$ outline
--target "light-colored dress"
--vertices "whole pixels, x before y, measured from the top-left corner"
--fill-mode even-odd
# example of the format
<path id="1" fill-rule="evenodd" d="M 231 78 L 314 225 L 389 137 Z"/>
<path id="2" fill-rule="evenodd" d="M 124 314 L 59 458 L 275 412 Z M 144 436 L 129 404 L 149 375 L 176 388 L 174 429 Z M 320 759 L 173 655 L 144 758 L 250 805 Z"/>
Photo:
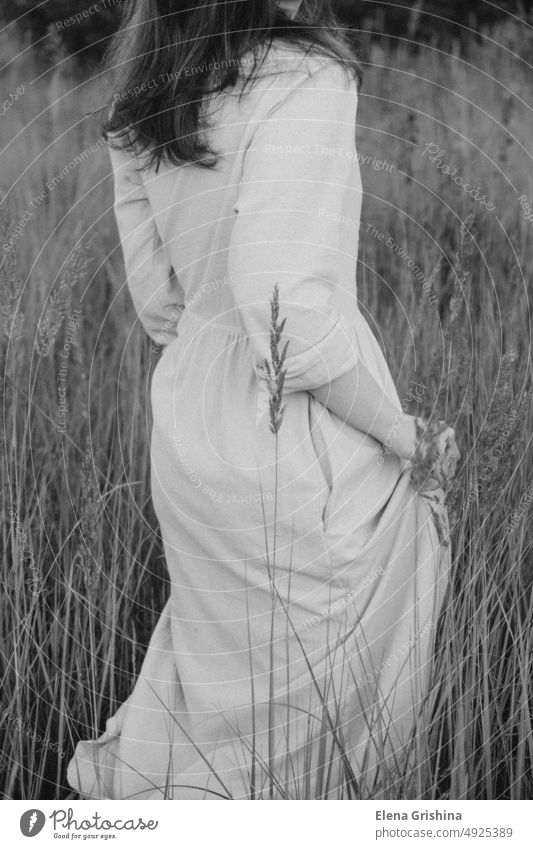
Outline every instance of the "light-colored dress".
<path id="1" fill-rule="evenodd" d="M 68 783 L 87 798 L 192 799 L 267 798 L 271 782 L 275 798 L 348 798 L 341 787 L 352 776 L 365 796 L 406 744 L 425 691 L 437 617 L 448 581 L 449 550 L 441 546 L 426 501 L 413 490 L 407 463 L 384 451 L 375 439 L 348 426 L 308 393 L 363 362 L 400 411 L 400 402 L 381 349 L 356 303 L 356 270 L 362 190 L 355 143 L 357 88 L 335 60 L 275 43 L 254 86 L 240 98 L 238 87 L 208 100 L 210 142 L 221 158 L 215 171 L 188 164 L 143 173 L 129 153 L 110 151 L 115 176 L 115 207 L 129 287 L 140 318 L 155 343 L 165 347 L 152 379 L 152 492 L 171 580 L 171 594 L 154 631 L 136 686 L 97 740 L 79 742 L 68 768 Z M 279 289 L 280 319 L 287 318 L 281 341 L 288 341 L 283 420 L 277 439 L 270 430 L 269 395 L 262 368 L 269 357 L 270 301 L 275 283 Z"/>

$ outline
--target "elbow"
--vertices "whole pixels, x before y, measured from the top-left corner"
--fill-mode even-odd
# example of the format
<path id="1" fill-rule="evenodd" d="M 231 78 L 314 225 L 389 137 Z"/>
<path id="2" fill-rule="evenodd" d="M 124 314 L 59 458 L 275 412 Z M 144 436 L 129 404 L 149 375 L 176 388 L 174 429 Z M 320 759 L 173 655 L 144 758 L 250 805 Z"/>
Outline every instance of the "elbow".
<path id="1" fill-rule="evenodd" d="M 288 394 L 297 391 L 308 391 L 328 384 L 351 370 L 357 365 L 358 355 L 355 329 L 340 317 L 329 326 L 326 333 L 314 335 L 308 333 L 309 327 L 304 324 L 299 324 L 298 329 L 291 330 L 288 320 L 281 333 L 277 335 L 273 326 L 269 331 L 247 333 L 250 343 L 253 369 L 259 379 L 268 379 L 269 374 L 275 374 L 274 356 L 280 357 L 284 351 L 283 371 L 285 372 L 284 393 Z"/>

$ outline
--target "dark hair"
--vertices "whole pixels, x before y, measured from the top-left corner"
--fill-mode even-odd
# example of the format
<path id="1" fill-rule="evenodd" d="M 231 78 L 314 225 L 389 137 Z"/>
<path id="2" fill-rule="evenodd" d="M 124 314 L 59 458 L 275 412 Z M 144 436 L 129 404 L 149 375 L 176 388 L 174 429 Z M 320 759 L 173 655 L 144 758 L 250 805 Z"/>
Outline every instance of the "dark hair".
<path id="1" fill-rule="evenodd" d="M 104 57 L 105 67 L 114 75 L 112 99 L 106 104 L 106 117 L 103 123 L 103 136 L 109 144 L 148 154 L 143 167 L 158 167 L 162 159 L 174 164 L 194 163 L 205 168 L 216 165 L 216 153 L 210 148 L 205 135 L 206 124 L 202 116 L 202 100 L 204 96 L 234 86 L 244 72 L 243 93 L 255 80 L 274 39 L 303 48 L 306 53 L 312 50 L 338 60 L 360 85 L 362 76 L 354 45 L 334 14 L 330 0 L 303 0 L 296 20 L 292 20 L 278 5 L 277 0 L 127 0 L 119 29 Z"/>

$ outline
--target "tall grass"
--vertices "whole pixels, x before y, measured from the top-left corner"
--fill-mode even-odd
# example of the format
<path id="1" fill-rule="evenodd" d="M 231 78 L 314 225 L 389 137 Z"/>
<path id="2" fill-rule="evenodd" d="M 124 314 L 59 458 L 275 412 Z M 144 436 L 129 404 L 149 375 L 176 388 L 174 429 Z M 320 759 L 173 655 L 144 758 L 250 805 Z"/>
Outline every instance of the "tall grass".
<path id="1" fill-rule="evenodd" d="M 533 204 L 529 142 L 533 130 L 528 71 L 528 30 L 510 25 L 482 45 L 472 43 L 468 57 L 423 52 L 414 56 L 400 45 L 389 54 L 374 46 L 359 109 L 359 148 L 365 193 L 360 241 L 359 293 L 361 305 L 385 351 L 402 399 L 413 412 L 446 420 L 456 428 L 463 459 L 451 497 L 453 579 L 439 624 L 431 690 L 413 741 L 413 755 L 365 795 L 435 799 L 531 798 L 533 610 L 532 592 L 531 331 L 532 228 L 516 198 L 525 193 Z M 0 267 L 2 411 L 0 535 L 3 549 L 0 639 L 2 661 L 1 748 L 2 793 L 5 798 L 68 798 L 64 769 L 77 739 L 96 736 L 110 713 L 129 695 L 169 589 L 161 542 L 149 495 L 149 379 L 156 361 L 137 323 L 125 288 L 113 220 L 108 160 L 98 141 L 97 119 L 84 113 L 97 106 L 102 81 L 86 82 L 71 68 L 44 75 L 27 54 L 1 71 L 4 92 L 25 88 L 0 127 L 2 245 L 25 214 L 28 219 Z M 430 143 L 445 151 L 441 158 L 495 203 L 492 213 L 472 199 L 423 152 Z M 320 797 L 319 776 L 305 787 L 303 798 Z M 414 275 L 409 259 L 423 270 L 427 285 Z M 59 410 L 61 386 L 66 387 L 66 410 Z M 62 176 L 61 172 L 78 154 L 89 151 Z M 423 391 L 413 402 L 412 381 Z"/>

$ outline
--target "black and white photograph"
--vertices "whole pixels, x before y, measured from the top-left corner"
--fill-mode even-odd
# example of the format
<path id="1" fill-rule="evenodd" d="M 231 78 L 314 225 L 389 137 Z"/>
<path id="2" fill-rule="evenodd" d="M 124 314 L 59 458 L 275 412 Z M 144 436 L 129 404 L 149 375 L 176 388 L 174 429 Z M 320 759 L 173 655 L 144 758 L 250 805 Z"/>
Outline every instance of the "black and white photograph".
<path id="1" fill-rule="evenodd" d="M 195 805 L 158 806 L 157 801 L 308 801 L 303 812 L 296 807 L 240 809 L 248 832 L 235 832 L 227 846 L 308 845 L 337 839 L 363 846 L 458 844 L 487 836 L 492 846 L 526 846 L 533 793 L 533 319 L 533 1 L 523 0 L 77 0 L 3 0 L 0 16 L 0 368 L 1 589 L 0 786 L 13 846 L 58 838 L 213 844 L 225 815 L 219 806 L 206 818 Z M 181 811 L 212 837 L 177 831 Z M 336 814 L 311 802 L 351 801 Z"/>

